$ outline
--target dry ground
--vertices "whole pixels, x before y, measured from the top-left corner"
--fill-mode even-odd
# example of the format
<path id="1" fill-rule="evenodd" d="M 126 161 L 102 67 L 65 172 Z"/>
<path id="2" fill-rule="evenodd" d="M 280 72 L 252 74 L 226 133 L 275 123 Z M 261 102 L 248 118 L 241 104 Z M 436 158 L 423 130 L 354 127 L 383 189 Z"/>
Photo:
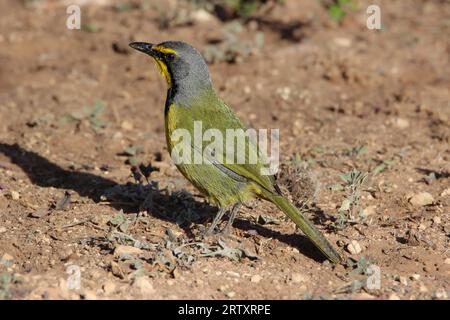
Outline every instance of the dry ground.
<path id="1" fill-rule="evenodd" d="M 159 30 L 155 10 L 142 8 L 118 10 L 108 1 L 94 1 L 82 7 L 82 19 L 99 30 L 66 30 L 66 8 L 61 1 L 1 1 L 0 6 L 0 299 L 83 298 L 215 299 L 219 298 L 268 299 L 337 298 L 446 299 L 450 293 L 450 189 L 450 9 L 449 1 L 381 1 L 383 30 L 374 32 L 365 28 L 365 0 L 340 23 L 333 21 L 319 1 L 289 1 L 263 18 L 245 25 L 240 37 L 252 39 L 259 30 L 265 33 L 264 47 L 235 63 L 218 62 L 209 67 L 217 90 L 245 121 L 256 128 L 280 128 L 282 160 L 292 167 L 294 158 L 308 164 L 307 175 L 312 176 L 315 196 L 311 217 L 348 260 L 344 265 L 331 266 L 275 207 L 261 202 L 245 206 L 230 239 L 204 241 L 198 236 L 214 211 L 171 163 L 165 146 L 163 112 L 166 86 L 150 60 L 126 47 L 129 41 L 184 40 L 202 49 L 213 40 L 222 38 L 224 24 L 213 17 L 196 17 L 191 24 Z M 355 220 L 339 219 L 339 209 L 347 194 L 338 175 L 355 169 L 369 174 L 365 183 L 358 188 L 361 198 L 352 208 Z M 369 264 L 380 267 L 381 287 L 372 291 L 362 287 Z M 131 167 L 142 162 L 150 170 L 149 183 L 141 176 L 133 177 Z M 81 288 L 69 289 L 74 275 L 71 270 L 80 271 Z M 346 246 L 354 240 L 362 247 L 359 253 L 350 254 Z"/>

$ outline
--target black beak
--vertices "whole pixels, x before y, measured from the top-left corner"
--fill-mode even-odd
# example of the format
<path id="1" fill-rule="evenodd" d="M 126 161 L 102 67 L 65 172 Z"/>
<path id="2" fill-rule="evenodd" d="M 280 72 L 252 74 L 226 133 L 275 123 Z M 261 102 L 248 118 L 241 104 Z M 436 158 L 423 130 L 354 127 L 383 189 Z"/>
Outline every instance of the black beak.
<path id="1" fill-rule="evenodd" d="M 156 51 L 152 50 L 153 44 L 144 42 L 133 42 L 129 44 L 130 47 L 136 50 L 140 51 L 153 57 L 155 56 Z"/>

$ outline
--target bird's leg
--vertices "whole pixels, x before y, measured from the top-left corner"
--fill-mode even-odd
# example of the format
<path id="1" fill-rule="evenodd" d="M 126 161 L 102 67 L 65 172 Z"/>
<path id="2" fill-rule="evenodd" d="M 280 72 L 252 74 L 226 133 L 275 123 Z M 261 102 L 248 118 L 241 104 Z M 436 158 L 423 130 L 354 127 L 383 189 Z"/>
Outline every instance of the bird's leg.
<path id="1" fill-rule="evenodd" d="M 204 234 L 207 236 L 214 234 L 214 231 L 218 224 L 220 223 L 223 216 L 226 213 L 227 209 L 225 208 L 220 208 L 213 221 L 211 225 Z"/>
<path id="2" fill-rule="evenodd" d="M 235 204 L 234 204 L 231 210 L 230 216 L 228 221 L 222 232 L 224 234 L 229 234 L 231 230 L 233 223 L 239 212 L 241 207 L 241 203 L 239 202 Z"/>

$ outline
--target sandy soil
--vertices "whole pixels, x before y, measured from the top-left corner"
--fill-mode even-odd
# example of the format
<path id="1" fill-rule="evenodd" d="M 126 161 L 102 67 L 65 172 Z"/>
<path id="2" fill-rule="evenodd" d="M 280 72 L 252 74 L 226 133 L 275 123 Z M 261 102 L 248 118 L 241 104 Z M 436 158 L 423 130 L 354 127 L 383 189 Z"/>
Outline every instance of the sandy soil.
<path id="1" fill-rule="evenodd" d="M 307 164 L 306 176 L 312 178 L 311 218 L 345 257 L 346 263 L 332 267 L 274 206 L 259 201 L 244 207 L 230 238 L 203 240 L 200 236 L 215 211 L 172 165 L 165 146 L 163 113 L 166 85 L 152 63 L 126 46 L 131 41 L 185 40 L 202 50 L 212 41 L 222 40 L 224 23 L 212 16 L 198 15 L 188 24 L 159 29 L 156 9 L 139 7 L 119 10 L 109 1 L 95 1 L 81 6 L 83 23 L 90 23 L 90 30 L 67 30 L 65 4 L 60 1 L 2 1 L 0 5 L 0 299 L 134 299 L 138 298 L 161 299 L 302 299 L 307 298 L 400 299 L 448 299 L 450 286 L 450 37 L 450 3 L 446 1 L 381 1 L 383 30 L 368 30 L 365 23 L 368 1 L 363 1 L 339 23 L 332 20 L 320 1 L 290 1 L 263 17 L 246 24 L 239 37 L 250 40 L 259 32 L 264 32 L 264 46 L 235 63 L 218 62 L 209 66 L 217 91 L 247 123 L 257 128 L 281 128 L 281 154 L 287 171 L 299 162 Z M 365 183 L 358 188 L 360 199 L 351 209 L 354 219 L 340 217 L 340 209 L 349 192 L 339 175 L 354 170 L 367 173 Z M 379 270 L 380 288 L 363 286 L 371 270 Z M 148 180 L 131 167 L 141 164 Z"/>

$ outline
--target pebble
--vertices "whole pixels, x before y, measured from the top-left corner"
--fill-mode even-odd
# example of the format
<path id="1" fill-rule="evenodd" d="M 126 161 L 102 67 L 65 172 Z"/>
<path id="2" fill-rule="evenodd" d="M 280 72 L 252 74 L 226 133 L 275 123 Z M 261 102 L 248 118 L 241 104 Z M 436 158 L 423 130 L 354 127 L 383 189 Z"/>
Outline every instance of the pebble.
<path id="1" fill-rule="evenodd" d="M 231 276 L 238 278 L 240 277 L 240 274 L 236 272 L 231 271 L 227 271 L 225 272 Z"/>
<path id="2" fill-rule="evenodd" d="M 145 276 L 143 276 L 136 278 L 133 282 L 132 287 L 138 289 L 142 295 L 150 295 L 154 293 L 156 291 L 153 286 L 150 282 Z"/>
<path id="3" fill-rule="evenodd" d="M 200 9 L 193 12 L 192 12 L 191 16 L 194 21 L 200 23 L 204 23 L 211 22 L 217 19 L 210 13 L 207 11 L 203 9 Z"/>
<path id="4" fill-rule="evenodd" d="M 167 285 L 169 286 L 173 286 L 175 284 L 175 280 L 171 279 L 167 280 Z"/>
<path id="5" fill-rule="evenodd" d="M 434 202 L 434 198 L 433 197 L 430 193 L 426 192 L 424 192 L 416 194 L 409 199 L 409 201 L 412 205 L 417 206 L 423 206 L 430 205 Z"/>
<path id="6" fill-rule="evenodd" d="M 0 227 L 0 233 L 3 233 L 7 231 L 8 230 L 4 227 Z"/>
<path id="7" fill-rule="evenodd" d="M 113 261 L 112 261 L 110 265 L 112 274 L 121 279 L 125 279 L 125 275 L 119 264 Z"/>
<path id="8" fill-rule="evenodd" d="M 221 285 L 218 290 L 221 292 L 223 292 L 227 290 L 228 289 L 228 285 Z"/>
<path id="9" fill-rule="evenodd" d="M 129 131 L 133 130 L 133 124 L 130 122 L 126 120 L 124 120 L 121 124 L 121 128 L 125 130 Z"/>
<path id="10" fill-rule="evenodd" d="M 407 286 L 408 284 L 407 278 L 403 276 L 398 276 L 394 279 L 397 281 L 401 283 L 402 285 Z"/>
<path id="11" fill-rule="evenodd" d="M 421 285 L 420 283 L 419 291 L 422 293 L 424 293 L 428 292 L 428 288 L 422 283 Z"/>
<path id="12" fill-rule="evenodd" d="M 410 280 L 415 280 L 416 281 L 420 280 L 421 277 L 420 274 L 413 274 L 410 278 L 412 279 Z"/>
<path id="13" fill-rule="evenodd" d="M 441 194 L 441 197 L 446 197 L 450 196 L 450 188 L 445 189 Z"/>
<path id="14" fill-rule="evenodd" d="M 405 129 L 409 127 L 410 125 L 409 121 L 407 119 L 401 118 L 397 118 L 394 120 L 394 124 L 397 128 L 401 129 Z"/>
<path id="15" fill-rule="evenodd" d="M 421 231 L 423 231 L 427 229 L 427 226 L 425 224 L 421 223 L 420 225 L 419 223 L 418 229 Z"/>
<path id="16" fill-rule="evenodd" d="M 19 200 L 20 198 L 20 194 L 16 191 L 11 191 L 10 193 L 12 201 L 13 200 Z"/>
<path id="17" fill-rule="evenodd" d="M 351 46 L 352 44 L 352 40 L 348 38 L 341 37 L 337 37 L 333 39 L 334 43 L 339 46 L 344 47 L 346 48 Z"/>
<path id="18" fill-rule="evenodd" d="M 446 258 L 444 262 L 445 264 L 450 265 L 450 258 Z"/>
<path id="19" fill-rule="evenodd" d="M 67 261 L 73 253 L 73 250 L 69 247 L 65 246 L 67 247 L 65 247 L 58 251 L 58 256 L 61 261 Z"/>
<path id="20" fill-rule="evenodd" d="M 226 293 L 226 295 L 228 298 L 232 298 L 235 297 L 236 293 L 233 291 L 229 291 L 231 292 Z"/>
<path id="21" fill-rule="evenodd" d="M 376 210 L 377 206 L 375 205 L 371 205 L 373 206 L 369 206 L 363 210 L 363 214 L 364 216 L 368 216 L 376 214 Z"/>
<path id="22" fill-rule="evenodd" d="M 434 292 L 433 297 L 436 299 L 443 299 L 443 300 L 448 298 L 448 295 L 445 289 L 441 288 Z"/>
<path id="23" fill-rule="evenodd" d="M 439 216 L 435 216 L 434 218 L 433 216 L 433 223 L 437 225 L 441 223 L 441 218 Z"/>
<path id="24" fill-rule="evenodd" d="M 256 275 L 252 276 L 250 281 L 254 283 L 259 283 L 262 279 L 263 278 L 259 275 Z"/>
<path id="25" fill-rule="evenodd" d="M 291 93 L 291 89 L 288 87 L 277 88 L 277 93 L 282 99 L 286 101 L 290 100 Z"/>
<path id="26" fill-rule="evenodd" d="M 301 283 L 306 282 L 306 279 L 307 280 L 305 276 L 299 273 L 293 273 L 291 277 L 291 281 L 296 284 L 300 284 Z"/>
<path id="27" fill-rule="evenodd" d="M 114 251 L 114 255 L 117 257 L 122 257 L 128 255 L 136 256 L 142 254 L 143 251 L 140 249 L 135 247 L 122 245 L 118 245 L 115 249 Z"/>
<path id="28" fill-rule="evenodd" d="M 30 216 L 34 218 L 41 218 L 47 216 L 50 212 L 50 211 L 44 208 L 41 208 L 31 213 Z"/>
<path id="29" fill-rule="evenodd" d="M 347 246 L 346 249 L 347 247 L 348 252 L 354 255 L 358 254 L 362 252 L 362 249 L 360 245 L 356 240 L 352 240 Z"/>

